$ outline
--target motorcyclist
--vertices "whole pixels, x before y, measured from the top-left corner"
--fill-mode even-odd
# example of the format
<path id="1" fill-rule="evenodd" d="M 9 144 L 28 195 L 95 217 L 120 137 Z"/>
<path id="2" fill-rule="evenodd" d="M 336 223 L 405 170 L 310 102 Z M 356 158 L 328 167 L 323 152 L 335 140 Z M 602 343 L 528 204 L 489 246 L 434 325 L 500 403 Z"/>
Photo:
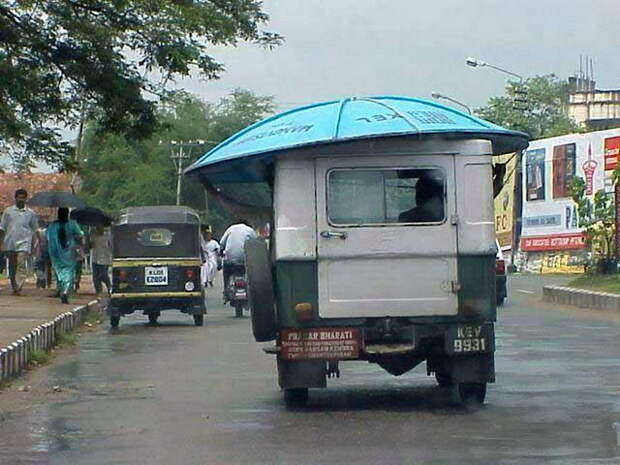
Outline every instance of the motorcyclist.
<path id="1" fill-rule="evenodd" d="M 236 272 L 245 273 L 245 265 L 244 244 L 249 239 L 258 237 L 256 233 L 251 227 L 245 219 L 239 219 L 224 232 L 220 242 L 220 249 L 223 259 L 224 302 L 230 300 L 228 294 L 228 285 L 231 275 Z"/>

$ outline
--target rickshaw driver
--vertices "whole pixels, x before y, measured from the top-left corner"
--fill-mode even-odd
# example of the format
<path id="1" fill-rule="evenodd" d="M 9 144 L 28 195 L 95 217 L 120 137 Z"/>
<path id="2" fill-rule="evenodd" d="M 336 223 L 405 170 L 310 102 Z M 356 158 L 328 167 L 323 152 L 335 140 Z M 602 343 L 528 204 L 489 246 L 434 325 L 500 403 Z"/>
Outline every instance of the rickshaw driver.
<path id="1" fill-rule="evenodd" d="M 224 259 L 223 262 L 224 300 L 226 303 L 229 299 L 227 293 L 230 276 L 236 271 L 245 273 L 245 260 L 244 247 L 246 240 L 258 237 L 256 233 L 248 224 L 245 220 L 239 219 L 236 223 L 230 226 L 224 233 L 220 242 L 220 250 Z"/>

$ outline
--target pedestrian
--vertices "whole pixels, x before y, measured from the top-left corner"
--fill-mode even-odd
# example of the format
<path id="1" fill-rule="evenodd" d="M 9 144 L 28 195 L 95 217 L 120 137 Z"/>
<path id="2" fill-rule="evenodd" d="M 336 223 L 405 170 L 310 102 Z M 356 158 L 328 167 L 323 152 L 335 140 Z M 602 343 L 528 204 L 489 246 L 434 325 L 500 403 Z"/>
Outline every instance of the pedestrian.
<path id="1" fill-rule="evenodd" d="M 105 284 L 107 292 L 109 295 L 111 291 L 111 286 L 108 269 L 112 262 L 112 254 L 111 233 L 102 225 L 97 225 L 90 239 L 91 257 L 93 276 L 93 283 L 97 294 L 102 293 L 102 284 Z"/>
<path id="2" fill-rule="evenodd" d="M 218 259 L 220 248 L 220 244 L 213 237 L 212 230 L 209 228 L 203 231 L 203 238 L 202 245 L 204 257 L 204 263 L 201 272 L 205 286 L 213 287 L 213 281 L 218 269 Z"/>
<path id="3" fill-rule="evenodd" d="M 77 223 L 69 218 L 69 210 L 66 208 L 58 208 L 58 219 L 48 226 L 46 233 L 49 253 L 57 286 L 57 293 L 60 297 L 62 303 L 68 304 L 69 294 L 73 288 L 75 281 L 77 258 L 77 247 L 83 243 L 84 235 Z"/>
<path id="4" fill-rule="evenodd" d="M 15 205 L 9 207 L 4 211 L 0 220 L 0 241 L 3 250 L 8 259 L 9 273 L 10 280 L 14 295 L 20 295 L 27 276 L 27 264 L 32 248 L 33 241 L 38 229 L 38 222 L 37 215 L 25 205 L 29 195 L 25 189 L 19 189 L 15 191 Z"/>

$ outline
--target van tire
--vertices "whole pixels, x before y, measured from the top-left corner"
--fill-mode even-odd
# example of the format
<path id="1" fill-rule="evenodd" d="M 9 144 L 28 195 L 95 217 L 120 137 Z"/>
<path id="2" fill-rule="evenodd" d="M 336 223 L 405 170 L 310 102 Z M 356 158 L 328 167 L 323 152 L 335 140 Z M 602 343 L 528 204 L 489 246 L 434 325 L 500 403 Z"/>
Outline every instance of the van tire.
<path id="1" fill-rule="evenodd" d="M 467 408 L 477 408 L 483 405 L 486 394 L 486 383 L 460 383 L 458 386 L 458 393 L 461 403 Z"/>
<path id="2" fill-rule="evenodd" d="M 289 388 L 284 390 L 284 397 L 285 405 L 289 408 L 297 408 L 304 407 L 307 403 L 309 395 L 308 394 L 308 388 Z"/>
<path id="3" fill-rule="evenodd" d="M 268 249 L 264 239 L 255 238 L 246 241 L 245 246 L 246 271 L 248 282 L 248 299 L 254 336 L 257 342 L 267 342 L 276 339 L 277 323 L 275 308 L 275 301 L 272 272 L 270 262 Z"/>

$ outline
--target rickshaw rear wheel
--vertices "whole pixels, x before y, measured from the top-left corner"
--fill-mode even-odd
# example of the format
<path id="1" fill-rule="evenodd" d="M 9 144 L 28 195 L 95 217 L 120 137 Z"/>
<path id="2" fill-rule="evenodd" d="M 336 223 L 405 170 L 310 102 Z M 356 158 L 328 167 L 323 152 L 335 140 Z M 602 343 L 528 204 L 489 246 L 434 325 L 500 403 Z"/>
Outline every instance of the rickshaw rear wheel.
<path id="1" fill-rule="evenodd" d="M 204 322 L 204 315 L 202 314 L 194 314 L 193 317 L 195 326 L 203 326 Z"/>
<path id="2" fill-rule="evenodd" d="M 308 392 L 308 388 L 289 388 L 284 390 L 284 399 L 286 407 L 302 407 L 306 405 L 309 397 Z"/>
<path id="3" fill-rule="evenodd" d="M 459 397 L 461 402 L 465 407 L 472 408 L 480 407 L 484 402 L 486 394 L 486 383 L 460 383 L 458 386 L 458 391 Z"/>
<path id="4" fill-rule="evenodd" d="M 120 316 L 110 316 L 110 324 L 111 328 L 116 329 L 119 327 L 120 320 Z"/>
<path id="5" fill-rule="evenodd" d="M 155 313 L 150 313 L 148 314 L 149 324 L 153 325 L 157 324 L 159 314 Z"/>
<path id="6" fill-rule="evenodd" d="M 275 308 L 275 301 L 272 272 L 267 245 L 264 240 L 259 238 L 246 241 L 245 246 L 246 270 L 248 281 L 248 299 L 254 337 L 259 342 L 267 342 L 275 339 L 277 332 L 277 322 Z"/>

